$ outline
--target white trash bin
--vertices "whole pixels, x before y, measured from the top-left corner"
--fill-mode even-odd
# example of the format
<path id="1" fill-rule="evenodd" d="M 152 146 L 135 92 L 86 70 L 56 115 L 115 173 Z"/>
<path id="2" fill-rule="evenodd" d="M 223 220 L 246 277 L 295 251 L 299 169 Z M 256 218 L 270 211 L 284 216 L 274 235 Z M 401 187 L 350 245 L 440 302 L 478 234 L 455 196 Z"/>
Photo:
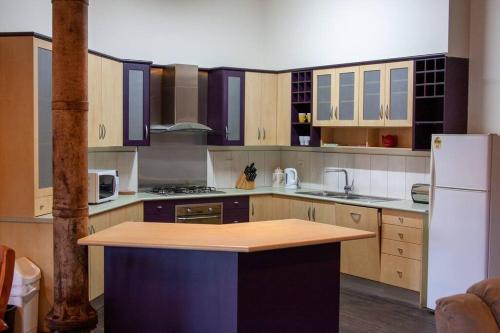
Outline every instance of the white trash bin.
<path id="1" fill-rule="evenodd" d="M 8 303 L 16 306 L 15 333 L 37 333 L 38 315 L 38 304 L 40 284 L 41 274 L 40 269 L 33 263 L 25 257 L 16 259 L 15 264 L 14 277 L 10 297 Z"/>

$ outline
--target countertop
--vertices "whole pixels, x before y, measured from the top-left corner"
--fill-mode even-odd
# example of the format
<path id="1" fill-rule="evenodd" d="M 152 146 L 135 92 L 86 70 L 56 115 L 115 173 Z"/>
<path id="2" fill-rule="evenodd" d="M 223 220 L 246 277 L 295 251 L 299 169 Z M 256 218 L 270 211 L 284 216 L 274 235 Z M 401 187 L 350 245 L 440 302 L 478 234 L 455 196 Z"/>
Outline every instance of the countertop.
<path id="1" fill-rule="evenodd" d="M 295 219 L 280 220 L 245 223 L 214 225 L 194 224 L 182 224 L 139 222 L 126 222 L 104 230 L 78 240 L 78 244 L 83 245 L 148 248 L 214 251 L 241 252 L 251 252 L 337 242 L 375 237 L 374 233 L 360 230 L 335 226 Z"/>
<path id="2" fill-rule="evenodd" d="M 398 200 L 378 202 L 362 202 L 354 200 L 350 200 L 322 197 L 298 193 L 296 192 L 315 191 L 315 189 L 303 188 L 296 190 L 268 187 L 258 187 L 252 190 L 230 189 L 220 189 L 225 193 L 201 194 L 184 194 L 164 196 L 155 194 L 139 192 L 133 195 L 121 195 L 115 200 L 95 205 L 89 205 L 89 215 L 92 216 L 132 204 L 145 201 L 160 200 L 194 199 L 216 197 L 238 196 L 259 195 L 270 194 L 281 195 L 289 197 L 301 198 L 334 202 L 345 204 L 384 209 L 391 209 L 418 213 L 427 214 L 429 207 L 427 204 L 422 204 L 414 203 L 410 200 Z M 52 222 L 52 215 L 48 214 L 37 217 L 0 217 L 0 222 Z"/>

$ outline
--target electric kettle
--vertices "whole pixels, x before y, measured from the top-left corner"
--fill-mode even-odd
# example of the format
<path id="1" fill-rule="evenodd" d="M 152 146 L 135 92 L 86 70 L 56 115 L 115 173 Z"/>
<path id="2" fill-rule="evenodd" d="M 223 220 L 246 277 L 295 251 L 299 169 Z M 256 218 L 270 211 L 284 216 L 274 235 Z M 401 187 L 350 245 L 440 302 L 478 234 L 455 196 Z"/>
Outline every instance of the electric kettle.
<path id="1" fill-rule="evenodd" d="M 299 181 L 297 171 L 295 168 L 286 168 L 284 169 L 285 179 L 285 188 L 288 189 L 297 189 Z"/>

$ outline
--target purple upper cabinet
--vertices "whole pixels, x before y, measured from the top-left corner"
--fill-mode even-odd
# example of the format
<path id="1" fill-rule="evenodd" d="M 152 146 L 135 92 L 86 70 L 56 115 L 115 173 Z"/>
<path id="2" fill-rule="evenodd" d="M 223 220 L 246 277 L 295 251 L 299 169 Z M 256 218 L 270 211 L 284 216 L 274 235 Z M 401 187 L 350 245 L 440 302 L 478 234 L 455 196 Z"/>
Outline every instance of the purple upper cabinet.
<path id="1" fill-rule="evenodd" d="M 215 130 L 208 135 L 208 145 L 221 145 L 244 146 L 244 107 L 245 75 L 244 71 L 220 70 L 216 70 L 209 73 L 208 80 L 208 96 L 207 125 Z"/>
<path id="2" fill-rule="evenodd" d="M 123 146 L 148 146 L 150 143 L 149 133 L 150 121 L 150 109 L 149 105 L 150 93 L 150 64 L 143 62 L 125 62 L 123 66 L 124 72 L 123 78 L 124 90 L 124 95 L 123 106 L 124 110 L 123 125 Z"/>

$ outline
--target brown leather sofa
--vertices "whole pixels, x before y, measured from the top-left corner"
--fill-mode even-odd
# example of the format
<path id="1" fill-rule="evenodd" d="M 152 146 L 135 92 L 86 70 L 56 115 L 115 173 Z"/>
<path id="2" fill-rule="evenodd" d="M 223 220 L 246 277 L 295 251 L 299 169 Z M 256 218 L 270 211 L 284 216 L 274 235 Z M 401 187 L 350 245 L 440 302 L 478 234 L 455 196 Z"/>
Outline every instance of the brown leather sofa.
<path id="1" fill-rule="evenodd" d="M 475 284 L 468 289 L 466 294 L 455 295 L 437 300 L 437 306 L 435 312 L 436 325 L 438 333 L 500 333 L 500 278 L 494 278 L 485 280 Z"/>

